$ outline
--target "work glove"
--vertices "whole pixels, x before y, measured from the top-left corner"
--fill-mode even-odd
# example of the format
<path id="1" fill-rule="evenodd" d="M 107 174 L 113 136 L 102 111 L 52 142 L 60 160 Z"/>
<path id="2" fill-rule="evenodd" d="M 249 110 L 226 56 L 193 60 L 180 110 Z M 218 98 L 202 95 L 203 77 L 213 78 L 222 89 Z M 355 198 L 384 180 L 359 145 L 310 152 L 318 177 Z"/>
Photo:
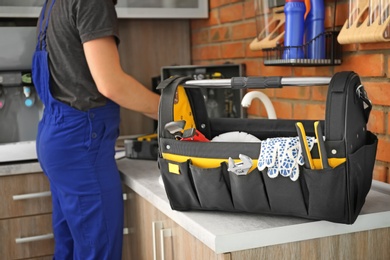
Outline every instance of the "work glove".
<path id="1" fill-rule="evenodd" d="M 260 153 L 258 161 L 258 169 L 261 171 L 268 167 L 267 175 L 271 178 L 276 178 L 279 174 L 285 177 L 290 177 L 291 180 L 296 181 L 299 176 L 299 165 L 304 165 L 304 159 L 302 154 L 302 150 L 300 146 L 298 137 L 277 137 L 275 138 L 269 138 L 262 141 L 261 146 Z M 314 145 L 315 137 L 307 137 L 309 147 L 310 151 Z"/>

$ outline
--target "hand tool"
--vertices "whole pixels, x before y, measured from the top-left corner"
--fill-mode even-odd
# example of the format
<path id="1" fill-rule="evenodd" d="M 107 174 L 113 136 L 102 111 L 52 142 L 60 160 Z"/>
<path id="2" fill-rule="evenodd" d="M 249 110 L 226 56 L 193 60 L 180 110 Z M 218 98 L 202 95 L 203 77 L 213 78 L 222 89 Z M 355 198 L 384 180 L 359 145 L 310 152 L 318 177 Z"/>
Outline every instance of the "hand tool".
<path id="1" fill-rule="evenodd" d="M 153 133 L 153 134 L 144 135 L 137 138 L 137 141 L 151 141 L 153 139 L 157 139 L 157 133 Z"/>
<path id="2" fill-rule="evenodd" d="M 318 150 L 320 158 L 321 165 L 321 169 L 330 168 L 328 161 L 328 158 L 324 141 L 322 131 L 322 129 L 319 121 L 315 121 L 314 124 L 314 128 L 317 142 Z"/>
<path id="3" fill-rule="evenodd" d="M 209 142 L 210 140 L 205 137 L 201 132 L 194 128 L 190 128 L 185 130 L 184 131 L 182 137 L 180 140 L 183 141 L 194 141 Z"/>
<path id="4" fill-rule="evenodd" d="M 177 121 L 172 121 L 165 124 L 164 129 L 174 136 L 177 139 L 181 139 L 182 137 L 182 132 L 186 123 L 186 121 L 184 120 L 181 120 Z"/>
<path id="5" fill-rule="evenodd" d="M 306 135 L 306 133 L 303 124 L 300 122 L 295 123 L 297 131 L 298 134 L 302 152 L 304 157 L 305 163 L 305 167 L 309 169 L 315 169 L 313 161 L 311 155 L 307 140 Z"/>
<path id="6" fill-rule="evenodd" d="M 241 159 L 241 162 L 239 162 L 235 163 L 233 159 L 230 157 L 229 156 L 228 163 L 228 171 L 235 173 L 237 175 L 246 175 L 252 166 L 252 159 L 248 156 L 243 154 L 239 154 L 239 158 Z"/>

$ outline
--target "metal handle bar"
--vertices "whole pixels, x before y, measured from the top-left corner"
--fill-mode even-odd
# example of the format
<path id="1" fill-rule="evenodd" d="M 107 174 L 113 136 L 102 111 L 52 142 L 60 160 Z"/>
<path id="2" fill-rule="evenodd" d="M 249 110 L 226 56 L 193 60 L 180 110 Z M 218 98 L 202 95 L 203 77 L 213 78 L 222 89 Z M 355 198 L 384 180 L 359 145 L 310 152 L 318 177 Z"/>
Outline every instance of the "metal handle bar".
<path id="1" fill-rule="evenodd" d="M 230 79 L 222 79 L 200 80 L 190 80 L 185 82 L 184 87 L 193 88 L 204 86 L 207 87 L 227 88 L 238 89 L 251 88 L 255 89 L 270 88 L 280 88 L 284 86 L 302 86 L 323 85 L 327 85 L 331 82 L 331 77 L 233 77 Z"/>

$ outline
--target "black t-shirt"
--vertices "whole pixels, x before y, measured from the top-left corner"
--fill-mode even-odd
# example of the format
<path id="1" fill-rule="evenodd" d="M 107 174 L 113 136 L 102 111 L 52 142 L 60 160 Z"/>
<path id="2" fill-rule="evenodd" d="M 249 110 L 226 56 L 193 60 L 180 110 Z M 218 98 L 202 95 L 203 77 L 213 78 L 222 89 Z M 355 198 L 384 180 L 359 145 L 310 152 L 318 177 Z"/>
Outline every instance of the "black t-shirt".
<path id="1" fill-rule="evenodd" d="M 49 54 L 49 65 L 51 76 L 51 94 L 57 99 L 79 110 L 85 111 L 91 108 L 102 106 L 106 103 L 106 98 L 98 91 L 89 69 L 83 50 L 83 43 L 99 38 L 109 36 L 114 36 L 119 44 L 118 28 L 116 11 L 112 0 L 56 0 L 51 13 L 47 34 L 47 50 Z M 46 11 L 48 10 L 52 0 L 48 0 Z"/>

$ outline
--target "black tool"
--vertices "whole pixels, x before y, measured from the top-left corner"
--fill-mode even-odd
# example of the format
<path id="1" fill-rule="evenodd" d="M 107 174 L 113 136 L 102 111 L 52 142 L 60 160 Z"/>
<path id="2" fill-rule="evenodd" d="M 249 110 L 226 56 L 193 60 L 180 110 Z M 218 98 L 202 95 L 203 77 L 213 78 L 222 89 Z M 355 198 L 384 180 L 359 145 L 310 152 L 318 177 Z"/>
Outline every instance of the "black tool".
<path id="1" fill-rule="evenodd" d="M 317 143 L 318 149 L 321 165 L 321 169 L 330 168 L 328 161 L 328 158 L 324 141 L 322 131 L 322 129 L 319 121 L 315 121 L 317 122 L 314 122 L 314 127 Z"/>
<path id="2" fill-rule="evenodd" d="M 295 123 L 297 131 L 299 138 L 300 143 L 302 150 L 302 151 L 304 158 L 305 163 L 305 167 L 309 169 L 315 169 L 313 161 L 311 155 L 307 140 L 306 135 L 306 133 L 303 124 L 300 122 Z"/>

